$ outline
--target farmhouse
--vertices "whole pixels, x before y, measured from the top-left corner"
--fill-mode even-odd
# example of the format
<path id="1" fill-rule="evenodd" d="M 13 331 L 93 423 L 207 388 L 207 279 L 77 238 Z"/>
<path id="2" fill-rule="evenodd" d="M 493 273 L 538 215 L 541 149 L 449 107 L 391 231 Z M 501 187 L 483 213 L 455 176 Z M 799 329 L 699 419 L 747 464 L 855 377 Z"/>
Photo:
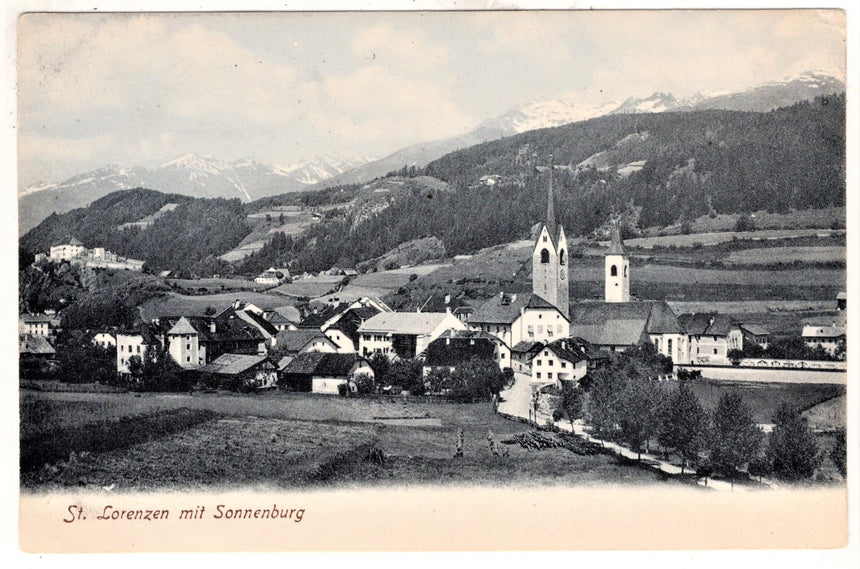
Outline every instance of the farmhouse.
<path id="1" fill-rule="evenodd" d="M 256 277 L 254 280 L 257 284 L 271 285 L 275 286 L 281 284 L 290 280 L 290 274 L 288 269 L 284 268 L 277 268 L 271 267 Z"/>
<path id="2" fill-rule="evenodd" d="M 220 356 L 213 361 L 199 369 L 200 374 L 210 374 L 222 380 L 226 380 L 231 383 L 263 389 L 276 387 L 278 378 L 276 365 L 265 355 L 238 354 L 227 353 Z"/>
<path id="3" fill-rule="evenodd" d="M 770 332 L 758 325 L 754 324 L 740 323 L 739 326 L 742 336 L 742 344 L 756 344 L 763 348 L 767 348 L 769 342 Z"/>
<path id="4" fill-rule="evenodd" d="M 464 302 L 458 297 L 453 297 L 449 294 L 444 295 L 436 293 L 432 293 L 420 306 L 417 312 L 444 312 L 449 311 L 462 321 L 466 323 L 475 309 L 471 306 Z"/>
<path id="5" fill-rule="evenodd" d="M 423 370 L 425 376 L 435 369 L 445 369 L 453 372 L 457 367 L 475 358 L 490 360 L 494 362 L 498 362 L 498 348 L 500 341 L 495 337 L 484 332 L 472 330 L 448 330 L 442 334 L 428 345 Z"/>
<path id="6" fill-rule="evenodd" d="M 295 391 L 311 391 L 315 393 L 338 394 L 338 386 L 352 382 L 359 375 L 367 375 L 374 378 L 374 372 L 366 360 L 356 354 L 344 354 L 317 352 L 306 352 L 295 357 L 284 367 L 281 373 L 282 384 Z"/>
<path id="7" fill-rule="evenodd" d="M 463 330 L 467 327 L 450 313 L 428 313 L 382 312 L 365 321 L 358 329 L 360 353 L 366 357 L 375 353 L 385 354 L 390 358 L 398 357 L 404 359 L 413 358 L 422 354 L 430 343 L 448 329 Z"/>
<path id="8" fill-rule="evenodd" d="M 353 353 L 358 352 L 360 340 L 360 335 L 358 331 L 362 324 L 366 321 L 380 313 L 380 312 L 375 306 L 361 306 L 350 308 L 338 316 L 331 324 L 327 323 L 323 326 L 324 334 L 330 339 L 339 347 L 338 351 L 344 353 Z"/>
<path id="9" fill-rule="evenodd" d="M 821 347 L 831 354 L 835 354 L 843 348 L 846 340 L 847 320 L 844 311 L 831 317 L 808 318 L 803 321 L 802 336 L 808 347 L 813 348 Z"/>
<path id="10" fill-rule="evenodd" d="M 538 383 L 555 384 L 561 386 L 561 381 L 568 381 L 577 382 L 588 374 L 588 359 L 584 348 L 573 343 L 566 339 L 561 339 L 546 345 L 543 349 L 533 355 L 531 363 L 532 381 Z"/>
<path id="11" fill-rule="evenodd" d="M 697 314 L 689 313 L 679 316 L 679 320 L 686 331 L 689 342 L 689 362 L 699 364 L 715 364 L 724 365 L 729 363 L 728 354 L 730 350 L 743 348 L 743 334 L 739 324 L 733 321 L 728 315 L 712 313 L 708 314 Z"/>
<path id="12" fill-rule="evenodd" d="M 686 363 L 688 358 L 687 337 L 682 326 L 669 306 L 664 301 L 633 301 L 631 302 L 584 302 L 576 304 L 571 311 L 571 318 L 574 323 L 570 328 L 570 335 L 580 338 L 604 351 L 623 351 L 630 347 L 648 341 L 652 342 L 659 353 L 671 358 L 676 363 Z"/>
<path id="13" fill-rule="evenodd" d="M 91 343 L 106 349 L 116 349 L 117 344 L 116 341 L 116 332 L 108 330 L 95 331 L 92 335 Z"/>
<path id="14" fill-rule="evenodd" d="M 288 306 L 273 310 L 263 310 L 262 317 L 278 331 L 289 330 L 293 330 L 297 329 L 297 324 L 301 319 L 301 315 L 298 309 L 292 306 Z"/>

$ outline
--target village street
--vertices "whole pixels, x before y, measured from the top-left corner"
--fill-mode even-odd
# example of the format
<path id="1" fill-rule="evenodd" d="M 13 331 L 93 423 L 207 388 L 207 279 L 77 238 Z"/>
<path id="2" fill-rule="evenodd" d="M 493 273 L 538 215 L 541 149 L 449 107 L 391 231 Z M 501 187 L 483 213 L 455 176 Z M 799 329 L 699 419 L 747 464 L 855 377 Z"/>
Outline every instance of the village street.
<path id="1" fill-rule="evenodd" d="M 532 382 L 530 376 L 522 373 L 514 373 L 514 384 L 507 390 L 500 392 L 501 401 L 498 407 L 498 413 L 544 425 L 551 418 L 542 413 L 535 417 L 532 408 Z M 572 425 L 566 418 L 554 423 L 559 429 L 573 433 L 590 441 L 598 442 L 615 454 L 634 460 L 638 459 L 652 469 L 672 475 L 681 475 L 681 468 L 668 462 L 661 460 L 652 454 L 644 453 L 639 454 L 616 443 L 606 441 L 590 436 L 581 421 L 577 421 Z M 697 483 L 713 490 L 743 492 L 754 491 L 758 488 L 741 485 L 734 485 L 729 482 L 707 478 L 700 478 Z M 684 471 L 690 473 L 689 468 Z M 767 485 L 773 487 L 768 481 Z"/>

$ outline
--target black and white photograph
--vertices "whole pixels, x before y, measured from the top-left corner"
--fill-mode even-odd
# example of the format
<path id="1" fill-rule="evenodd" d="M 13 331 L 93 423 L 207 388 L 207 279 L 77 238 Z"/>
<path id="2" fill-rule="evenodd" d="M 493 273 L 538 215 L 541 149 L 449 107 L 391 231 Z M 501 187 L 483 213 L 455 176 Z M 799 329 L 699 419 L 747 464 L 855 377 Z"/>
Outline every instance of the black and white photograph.
<path id="1" fill-rule="evenodd" d="M 849 183 L 848 124 L 847 15 L 840 9 L 702 10 L 499 10 L 467 5 L 468 10 L 209 12 L 32 11 L 16 20 L 16 75 L 19 492 L 22 549 L 47 553 L 70 532 L 160 532 L 165 548 L 201 523 L 229 532 L 292 531 L 337 517 L 312 501 L 326 495 L 435 495 L 439 502 L 488 490 L 494 498 L 474 515 L 536 496 L 630 496 L 631 508 L 650 508 L 643 532 L 687 523 L 660 505 L 778 502 L 785 495 L 811 512 L 810 547 L 847 545 L 849 430 L 848 297 Z M 431 531 L 412 546 L 346 536 L 329 549 L 501 549 L 493 538 L 436 542 Z M 587 531 L 571 543 L 511 539 L 516 549 L 664 548 L 659 541 L 591 540 Z M 701 537 L 704 548 L 751 545 Z M 793 528 L 762 547 L 786 547 Z M 527 513 L 550 523 L 567 513 Z M 397 526 L 395 518 L 359 522 Z"/>

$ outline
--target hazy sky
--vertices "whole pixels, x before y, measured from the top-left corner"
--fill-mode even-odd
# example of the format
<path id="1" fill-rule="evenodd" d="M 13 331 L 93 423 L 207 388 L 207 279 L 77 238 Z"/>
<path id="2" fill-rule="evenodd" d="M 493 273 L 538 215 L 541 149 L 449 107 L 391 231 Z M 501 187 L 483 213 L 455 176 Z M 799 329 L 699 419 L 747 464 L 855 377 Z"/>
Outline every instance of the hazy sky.
<path id="1" fill-rule="evenodd" d="M 844 79 L 844 20 L 839 12 L 802 11 L 598 12 L 191 14 L 97 14 L 28 15 L 19 20 L 19 172 L 21 185 L 57 180 L 106 164 L 156 166 L 188 151 L 231 161 L 246 157 L 283 166 L 314 155 L 381 157 L 409 144 L 464 133 L 485 119 L 536 98 L 563 98 L 589 104 L 666 91 L 680 97 L 703 91 L 737 90 L 808 70 L 823 70 Z"/>

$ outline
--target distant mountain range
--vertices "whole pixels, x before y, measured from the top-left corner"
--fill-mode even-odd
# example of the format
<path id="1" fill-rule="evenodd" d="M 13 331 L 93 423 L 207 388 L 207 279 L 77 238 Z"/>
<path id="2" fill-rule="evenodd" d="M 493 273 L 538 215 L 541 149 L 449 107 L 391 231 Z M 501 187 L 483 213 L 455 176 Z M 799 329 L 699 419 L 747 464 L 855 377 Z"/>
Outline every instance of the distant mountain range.
<path id="1" fill-rule="evenodd" d="M 237 197 L 245 201 L 286 193 L 346 184 L 365 183 L 407 165 L 422 167 L 446 154 L 478 144 L 537 129 L 553 127 L 613 114 L 651 113 L 713 109 L 764 112 L 826 94 L 845 91 L 844 82 L 822 72 L 806 72 L 799 75 L 737 92 L 709 94 L 701 93 L 679 100 L 670 93 L 656 92 L 648 97 L 627 99 L 621 103 L 614 102 L 585 105 L 560 100 L 540 99 L 524 104 L 483 122 L 470 132 L 459 136 L 411 145 L 379 160 L 362 158 L 345 160 L 331 157 L 304 160 L 288 167 L 268 166 L 251 159 L 229 162 L 188 153 L 157 168 L 106 166 L 61 182 L 31 186 L 19 192 L 19 233 L 23 234 L 53 212 L 61 213 L 85 205 L 117 189 L 144 187 L 198 197 Z"/>
<path id="2" fill-rule="evenodd" d="M 23 234 L 53 212 L 61 213 L 90 204 L 95 200 L 117 190 L 141 187 L 156 189 L 165 193 L 173 193 L 205 198 L 226 197 L 248 202 L 264 197 L 305 190 L 314 184 L 370 161 L 368 158 L 344 159 L 320 157 L 304 160 L 286 167 L 264 165 L 250 158 L 228 163 L 211 157 L 192 154 L 185 154 L 154 169 L 139 167 L 128 168 L 112 165 L 105 166 L 93 171 L 78 175 L 58 183 L 42 184 L 25 188 L 19 195 L 19 232 Z"/>

